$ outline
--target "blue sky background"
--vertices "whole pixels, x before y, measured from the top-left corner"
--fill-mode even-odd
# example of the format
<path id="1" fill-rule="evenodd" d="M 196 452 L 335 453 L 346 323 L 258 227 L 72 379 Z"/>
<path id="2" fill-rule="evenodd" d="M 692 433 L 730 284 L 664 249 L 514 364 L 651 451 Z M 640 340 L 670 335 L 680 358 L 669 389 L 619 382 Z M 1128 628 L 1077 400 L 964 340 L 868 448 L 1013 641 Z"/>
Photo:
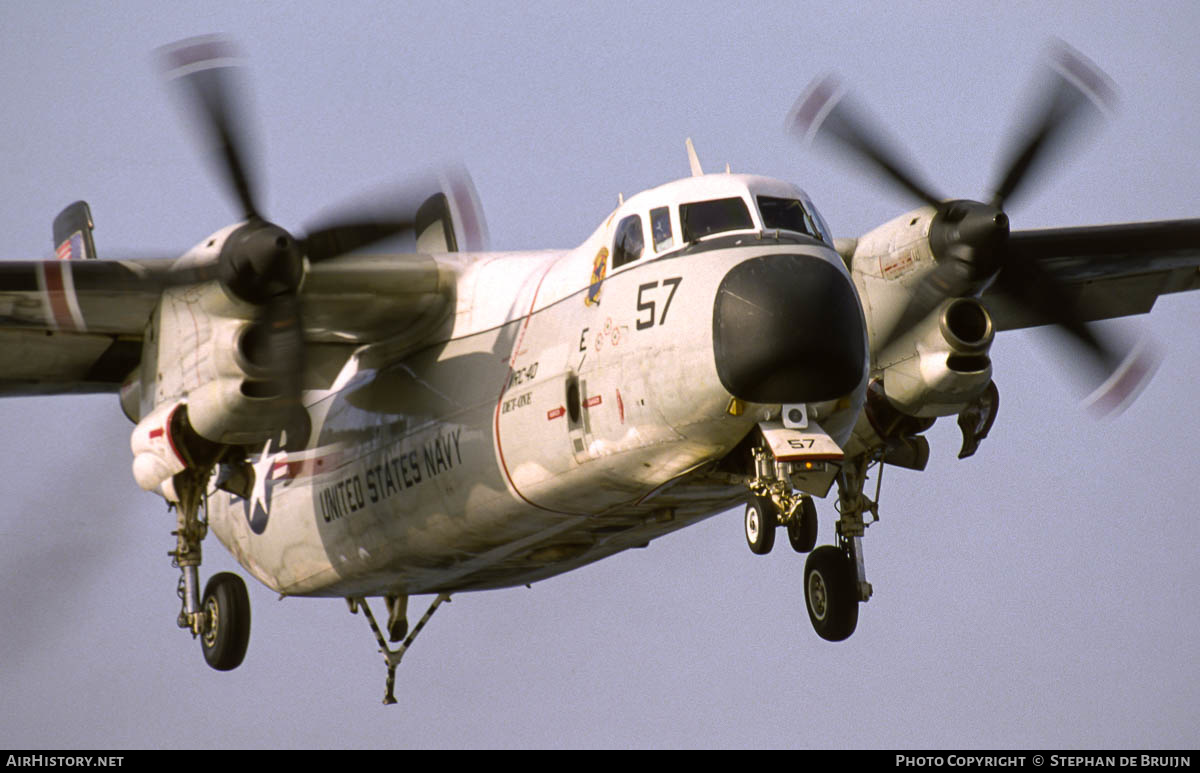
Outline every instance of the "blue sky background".
<path id="1" fill-rule="evenodd" d="M 398 707 L 381 707 L 385 669 L 367 625 L 339 600 L 277 599 L 253 582 L 250 654 L 236 672 L 212 672 L 187 634 L 177 630 L 172 514 L 131 480 L 130 430 L 114 397 L 0 400 L 0 416 L 0 747 L 133 747 L 1196 747 L 1200 702 L 1197 436 L 1200 296 L 1163 298 L 1152 314 L 1118 326 L 1154 336 L 1165 362 L 1140 401 L 1118 419 L 1096 423 L 1077 407 L 1066 358 L 1043 332 L 1001 334 L 992 350 L 1002 403 L 996 427 L 975 458 L 957 461 L 958 427 L 944 419 L 929 433 L 934 454 L 924 474 L 889 468 L 865 550 L 874 593 L 851 640 L 835 645 L 816 638 L 805 615 L 800 584 L 803 561 L 782 542 L 769 557 L 755 557 L 743 543 L 740 510 L 534 588 L 461 595 L 439 612 L 398 669 Z M 1048 37 L 1059 36 L 1094 59 L 1119 85 L 1122 107 L 1112 120 L 1010 211 L 1014 229 L 1200 216 L 1200 5 L 1181 3 L 725 3 L 110 3 L 0 3 L 0 226 L 2 259 L 50 258 L 50 219 L 78 197 L 91 202 L 100 254 L 180 252 L 238 216 L 204 163 L 152 60 L 153 48 L 198 33 L 227 32 L 245 51 L 262 153 L 263 207 L 276 222 L 295 228 L 323 207 L 447 160 L 471 169 L 497 250 L 571 246 L 583 240 L 624 195 L 688 174 L 684 137 L 692 135 L 704 165 L 792 179 L 811 194 L 838 236 L 855 236 L 912 207 L 902 196 L 839 160 L 792 145 L 780 130 L 785 113 L 812 78 L 835 69 L 912 153 L 929 180 L 950 195 L 985 198 L 1007 133 L 1022 110 Z M 215 540 L 207 541 L 204 574 L 237 567 Z M 822 501 L 821 543 L 832 539 L 832 503 Z"/>

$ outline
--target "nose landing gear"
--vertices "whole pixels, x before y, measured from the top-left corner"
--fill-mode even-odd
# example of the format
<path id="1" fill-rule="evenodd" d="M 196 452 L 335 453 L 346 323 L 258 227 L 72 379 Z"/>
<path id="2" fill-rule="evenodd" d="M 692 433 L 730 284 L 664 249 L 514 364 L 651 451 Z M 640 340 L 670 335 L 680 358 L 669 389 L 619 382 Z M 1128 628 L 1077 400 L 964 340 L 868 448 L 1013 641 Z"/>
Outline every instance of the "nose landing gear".
<path id="1" fill-rule="evenodd" d="M 874 591 L 865 576 L 862 542 L 866 527 L 878 519 L 878 504 L 862 494 L 867 470 L 874 461 L 866 454 L 845 461 L 837 475 L 838 493 L 837 509 L 840 515 L 836 523 L 836 544 L 814 548 L 817 535 L 816 508 L 811 496 L 792 490 L 789 464 L 775 460 L 768 448 L 753 448 L 755 476 L 748 481 L 750 495 L 745 510 L 744 523 L 746 540 L 753 553 L 761 555 L 771 552 L 774 542 L 774 529 L 780 525 L 786 526 L 790 544 L 798 553 L 808 553 L 803 576 L 804 597 L 810 620 L 817 634 L 828 641 L 843 641 L 856 630 L 860 602 L 868 601 Z M 864 514 L 872 513 L 873 521 L 864 521 Z"/>
<path id="2" fill-rule="evenodd" d="M 793 511 L 786 523 L 789 541 L 794 550 L 799 553 L 807 553 L 813 550 L 817 537 L 817 516 L 815 503 L 811 497 L 804 496 L 793 507 Z"/>
<path id="3" fill-rule="evenodd" d="M 798 553 L 809 553 L 815 545 L 817 536 L 817 522 L 816 507 L 811 497 L 800 495 L 789 496 L 787 512 L 783 513 L 771 496 L 763 494 L 752 494 L 745 510 L 744 523 L 747 542 L 752 552 L 759 555 L 764 555 L 770 552 L 774 544 L 776 527 L 785 525 L 791 546 Z"/>
<path id="4" fill-rule="evenodd" d="M 786 526 L 792 548 L 801 554 L 811 551 L 816 542 L 817 526 L 815 505 L 810 497 L 793 489 L 790 478 L 791 464 L 774 460 L 769 450 L 761 447 L 753 450 L 756 475 L 748 483 L 750 494 L 744 517 L 745 536 L 752 552 L 761 556 L 769 553 L 774 545 L 776 526 Z"/>
<path id="5" fill-rule="evenodd" d="M 775 538 L 775 530 L 778 524 L 778 508 L 774 503 L 769 495 L 752 494 L 745 510 L 744 523 L 747 542 L 752 552 L 758 555 L 764 555 L 770 552 L 773 547 Z"/>

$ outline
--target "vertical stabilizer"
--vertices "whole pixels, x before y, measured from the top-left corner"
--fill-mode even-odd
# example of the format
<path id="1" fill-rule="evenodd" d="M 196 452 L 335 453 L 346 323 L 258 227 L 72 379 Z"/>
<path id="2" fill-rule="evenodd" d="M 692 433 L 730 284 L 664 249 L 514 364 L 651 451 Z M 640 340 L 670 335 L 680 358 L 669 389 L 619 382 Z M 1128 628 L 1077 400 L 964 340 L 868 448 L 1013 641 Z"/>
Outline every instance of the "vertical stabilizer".
<path id="1" fill-rule="evenodd" d="M 97 257 L 92 234 L 93 224 L 89 207 L 85 201 L 76 201 L 62 210 L 53 222 L 53 238 L 57 257 L 62 260 L 77 259 L 93 259 Z"/>
<path id="2" fill-rule="evenodd" d="M 416 245 L 417 251 L 424 254 L 463 251 L 468 252 L 479 252 L 487 250 L 488 238 L 487 227 L 475 187 L 465 169 L 458 167 L 449 167 L 440 175 L 439 184 L 441 191 L 429 197 L 418 210 L 415 220 Z"/>

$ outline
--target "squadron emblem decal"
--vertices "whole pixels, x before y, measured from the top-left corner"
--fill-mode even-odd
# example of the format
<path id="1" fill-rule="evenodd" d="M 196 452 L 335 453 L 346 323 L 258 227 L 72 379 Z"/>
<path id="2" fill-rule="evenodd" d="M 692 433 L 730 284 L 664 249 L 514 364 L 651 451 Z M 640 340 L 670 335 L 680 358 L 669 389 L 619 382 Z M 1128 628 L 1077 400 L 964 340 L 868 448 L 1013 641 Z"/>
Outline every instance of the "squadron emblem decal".
<path id="1" fill-rule="evenodd" d="M 606 274 L 608 252 L 607 247 L 601 247 L 595 256 L 590 284 L 585 300 L 585 305 L 589 306 L 598 305 L 600 301 L 599 297 L 602 284 Z"/>

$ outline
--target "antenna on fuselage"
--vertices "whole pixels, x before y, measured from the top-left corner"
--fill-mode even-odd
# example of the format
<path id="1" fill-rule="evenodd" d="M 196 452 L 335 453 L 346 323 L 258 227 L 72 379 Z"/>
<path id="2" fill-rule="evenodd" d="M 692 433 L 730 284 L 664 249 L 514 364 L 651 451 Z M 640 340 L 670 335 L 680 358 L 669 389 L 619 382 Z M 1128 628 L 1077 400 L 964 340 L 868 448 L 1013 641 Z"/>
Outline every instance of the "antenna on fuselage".
<path id="1" fill-rule="evenodd" d="M 699 177 L 704 175 L 704 173 L 693 144 L 692 140 L 689 136 L 686 140 L 686 145 L 692 177 L 693 176 Z"/>

